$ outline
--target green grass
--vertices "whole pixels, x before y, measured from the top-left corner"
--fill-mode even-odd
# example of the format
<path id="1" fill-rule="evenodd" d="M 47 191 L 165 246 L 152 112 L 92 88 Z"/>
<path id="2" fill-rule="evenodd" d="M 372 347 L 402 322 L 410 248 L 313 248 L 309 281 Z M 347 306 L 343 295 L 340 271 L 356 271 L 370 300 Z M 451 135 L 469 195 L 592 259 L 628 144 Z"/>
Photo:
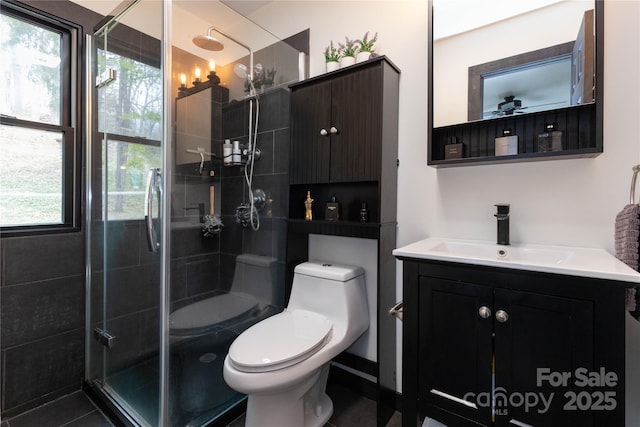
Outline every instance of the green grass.
<path id="1" fill-rule="evenodd" d="M 0 127 L 0 225 L 19 225 L 49 223 L 62 223 L 62 178 L 61 174 L 62 160 L 62 136 L 54 132 L 39 131 L 4 125 Z"/>

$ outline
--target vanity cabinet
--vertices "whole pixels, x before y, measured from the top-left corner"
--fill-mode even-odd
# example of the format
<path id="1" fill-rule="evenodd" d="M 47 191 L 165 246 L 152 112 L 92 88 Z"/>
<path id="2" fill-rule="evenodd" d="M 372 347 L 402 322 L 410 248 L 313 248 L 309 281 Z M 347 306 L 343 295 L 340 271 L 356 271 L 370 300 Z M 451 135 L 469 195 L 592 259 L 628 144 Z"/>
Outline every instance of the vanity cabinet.
<path id="1" fill-rule="evenodd" d="M 419 426 L 426 415 L 450 426 L 624 426 L 624 367 L 625 353 L 624 330 L 624 285 L 606 280 L 408 258 L 403 260 L 404 281 L 403 364 L 403 427 Z"/>
<path id="2" fill-rule="evenodd" d="M 385 426 L 396 409 L 395 373 L 396 363 L 395 347 L 396 339 L 396 320 L 387 314 L 387 309 L 395 304 L 396 261 L 392 254 L 396 241 L 397 177 L 399 85 L 400 70 L 384 55 L 370 60 L 291 85 L 291 123 L 289 186 L 289 214 L 287 236 L 287 284 L 292 284 L 294 266 L 308 259 L 309 234 L 315 234 L 361 238 L 375 240 L 377 245 L 377 272 L 376 307 L 369 308 L 375 316 L 377 335 L 372 334 L 369 339 L 376 339 L 376 361 L 344 352 L 336 360 L 341 364 L 376 378 L 375 393 L 366 393 L 377 402 L 378 426 Z M 334 195 L 342 208 L 342 217 L 338 220 L 325 220 L 325 207 Z M 312 220 L 305 220 L 305 201 L 308 191 L 313 199 Z M 360 222 L 360 212 L 364 202 L 368 211 L 368 221 Z M 371 384 L 362 379 L 364 389 L 371 390 Z"/>

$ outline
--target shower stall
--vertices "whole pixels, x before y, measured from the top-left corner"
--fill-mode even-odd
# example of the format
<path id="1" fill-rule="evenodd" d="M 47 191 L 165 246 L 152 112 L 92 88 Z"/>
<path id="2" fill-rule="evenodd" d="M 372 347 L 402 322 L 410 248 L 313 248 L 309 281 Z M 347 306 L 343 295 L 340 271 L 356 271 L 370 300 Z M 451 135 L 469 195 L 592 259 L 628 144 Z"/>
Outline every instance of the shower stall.
<path id="1" fill-rule="evenodd" d="M 127 0 L 118 5 L 86 39 L 87 76 L 86 149 L 86 350 L 85 389 L 127 424 L 145 426 L 188 426 L 225 425 L 240 411 L 245 397 L 226 386 L 222 374 L 222 363 L 232 341 L 248 326 L 282 310 L 285 302 L 286 217 L 288 210 L 289 95 L 287 85 L 304 77 L 308 39 L 306 31 L 282 41 L 222 2 Z"/>

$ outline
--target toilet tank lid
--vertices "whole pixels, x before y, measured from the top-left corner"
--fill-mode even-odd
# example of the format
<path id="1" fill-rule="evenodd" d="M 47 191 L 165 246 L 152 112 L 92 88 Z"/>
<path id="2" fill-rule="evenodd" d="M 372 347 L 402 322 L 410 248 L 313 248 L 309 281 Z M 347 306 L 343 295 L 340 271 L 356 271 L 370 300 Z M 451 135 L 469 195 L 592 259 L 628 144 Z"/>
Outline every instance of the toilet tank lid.
<path id="1" fill-rule="evenodd" d="M 249 254 L 241 254 L 236 257 L 236 262 L 252 265 L 263 267 L 270 267 L 272 263 L 276 262 L 276 259 L 274 258 L 259 255 Z"/>
<path id="2" fill-rule="evenodd" d="M 336 281 L 345 282 L 359 276 L 364 275 L 364 270 L 358 266 L 354 266 L 338 264 L 329 262 L 314 261 L 310 261 L 299 264 L 295 268 L 295 274 L 298 274 Z"/>

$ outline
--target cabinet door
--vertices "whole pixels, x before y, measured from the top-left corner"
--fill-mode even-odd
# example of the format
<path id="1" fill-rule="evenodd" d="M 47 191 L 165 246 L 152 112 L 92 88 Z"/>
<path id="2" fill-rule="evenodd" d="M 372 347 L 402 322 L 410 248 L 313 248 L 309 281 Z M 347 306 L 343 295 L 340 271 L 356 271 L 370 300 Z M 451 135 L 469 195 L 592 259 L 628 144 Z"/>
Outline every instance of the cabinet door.
<path id="1" fill-rule="evenodd" d="M 593 303 L 589 301 L 551 296 L 496 288 L 494 309 L 495 347 L 496 426 L 514 426 L 514 420 L 528 425 L 549 427 L 582 426 L 594 426 L 590 411 L 565 409 L 564 405 L 571 402 L 564 393 L 586 391 L 590 393 L 596 389 L 575 387 L 575 373 L 577 368 L 585 368 L 590 372 L 594 372 L 593 317 Z M 545 380 L 540 387 L 537 383 L 539 369 L 554 373 L 568 373 L 567 387 L 554 386 Z M 547 400 L 551 397 L 551 402 L 548 406 L 541 401 L 542 396 Z M 526 398 L 520 405 L 520 396 Z"/>
<path id="2" fill-rule="evenodd" d="M 488 316 L 482 317 L 479 313 L 482 307 L 491 310 L 492 304 L 492 289 L 488 287 L 427 277 L 420 277 L 420 291 L 419 335 L 418 386 L 419 406 L 422 414 L 434 417 L 448 425 L 475 425 L 469 419 L 483 425 L 491 425 L 491 405 L 478 405 L 479 398 L 490 402 L 492 349 L 492 328 L 493 318 L 485 311 Z"/>
<path id="3" fill-rule="evenodd" d="M 382 121 L 382 73 L 380 67 L 365 68 L 337 78 L 332 83 L 332 117 L 331 125 L 339 132 L 331 135 L 331 150 L 330 181 L 335 182 L 373 181 L 379 179 L 381 167 Z"/>
<path id="4" fill-rule="evenodd" d="M 327 81 L 294 89 L 291 95 L 291 136 L 290 183 L 295 184 L 329 183 L 330 144 L 331 108 L 331 82 Z M 324 128 L 326 135 L 320 134 Z"/>

